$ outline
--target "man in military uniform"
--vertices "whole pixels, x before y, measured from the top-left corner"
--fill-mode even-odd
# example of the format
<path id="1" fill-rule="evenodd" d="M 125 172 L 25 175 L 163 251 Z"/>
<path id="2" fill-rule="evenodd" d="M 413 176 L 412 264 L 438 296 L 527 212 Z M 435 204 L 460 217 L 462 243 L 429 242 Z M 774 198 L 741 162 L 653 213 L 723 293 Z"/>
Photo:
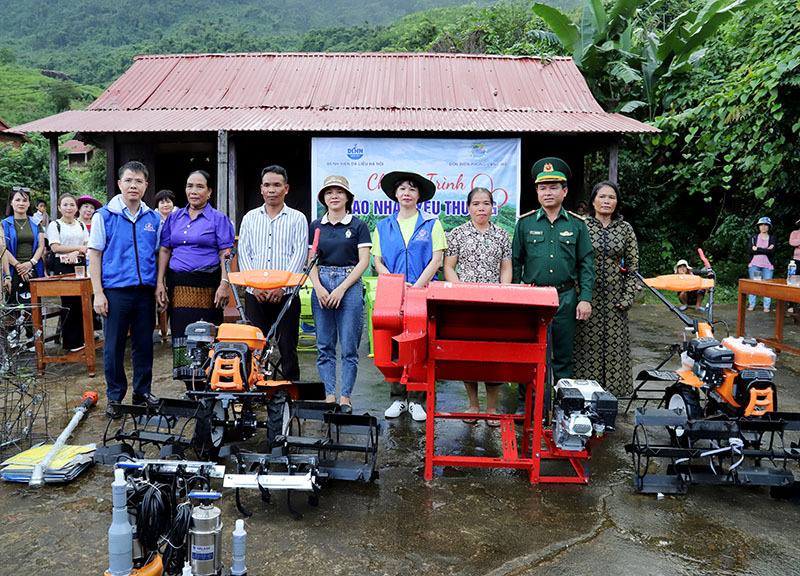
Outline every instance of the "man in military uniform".
<path id="1" fill-rule="evenodd" d="M 552 323 L 551 333 L 552 365 L 554 382 L 561 378 L 571 378 L 573 370 L 573 343 L 577 320 L 587 320 L 591 313 L 591 301 L 595 276 L 594 272 L 593 249 L 587 227 L 582 217 L 561 207 L 568 191 L 567 182 L 571 175 L 570 167 L 560 158 L 549 157 L 540 160 L 533 165 L 531 172 L 536 185 L 540 208 L 522 215 L 516 224 L 512 246 L 513 283 L 556 287 L 559 298 L 559 307 Z M 524 398 L 524 387 L 520 386 L 520 395 Z"/>

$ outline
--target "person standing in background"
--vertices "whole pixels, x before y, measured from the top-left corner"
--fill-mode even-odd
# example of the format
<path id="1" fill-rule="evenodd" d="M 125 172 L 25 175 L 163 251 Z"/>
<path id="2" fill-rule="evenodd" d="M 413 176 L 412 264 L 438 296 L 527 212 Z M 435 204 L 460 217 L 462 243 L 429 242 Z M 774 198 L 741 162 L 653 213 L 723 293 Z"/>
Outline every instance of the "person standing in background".
<path id="1" fill-rule="evenodd" d="M 358 370 L 358 350 L 363 328 L 363 285 L 360 279 L 369 265 L 370 235 L 367 225 L 361 220 L 352 216 L 351 210 L 354 199 L 347 180 L 344 176 L 333 175 L 326 177 L 317 199 L 327 210 L 322 217 L 313 221 L 309 228 L 309 235 L 312 242 L 316 230 L 320 231 L 318 247 L 319 261 L 308 275 L 314 287 L 311 298 L 318 352 L 317 367 L 326 392 L 326 403 L 336 402 L 336 357 L 337 339 L 341 348 L 342 366 L 341 391 L 339 401 L 341 412 L 352 413 L 351 397 Z"/>
<path id="2" fill-rule="evenodd" d="M 289 191 L 288 174 L 282 166 L 272 165 L 262 169 L 260 189 L 264 204 L 260 207 L 250 211 L 243 218 L 239 234 L 238 249 L 238 266 L 241 271 L 269 269 L 301 273 L 308 255 L 308 222 L 302 213 L 286 206 L 285 199 Z M 301 307 L 299 298 L 295 298 L 277 328 L 277 340 L 280 353 L 281 373 L 286 380 L 295 381 L 300 379 L 300 371 L 297 353 Z M 247 316 L 266 335 L 296 287 L 267 290 L 248 288 L 244 298 Z"/>
<path id="3" fill-rule="evenodd" d="M 757 233 L 751 236 L 749 244 L 749 253 L 751 257 L 748 268 L 750 279 L 773 279 L 775 262 L 774 257 L 776 249 L 776 239 L 772 232 L 772 225 L 770 217 L 762 217 L 756 222 Z M 758 298 L 754 295 L 748 295 L 749 310 L 753 312 Z M 770 312 L 771 298 L 763 297 L 763 312 Z"/>
<path id="4" fill-rule="evenodd" d="M 378 274 L 403 274 L 408 286 L 423 287 L 434 278 L 442 262 L 442 255 L 447 246 L 446 238 L 440 221 L 434 216 L 419 210 L 418 204 L 429 201 L 434 196 L 436 188 L 433 182 L 413 172 L 393 171 L 383 176 L 380 185 L 385 194 L 399 205 L 400 210 L 376 223 L 371 251 L 374 257 L 374 265 Z M 407 391 L 405 385 L 392 381 L 390 395 L 393 402 L 384 414 L 386 418 L 395 418 L 408 410 L 413 420 L 421 422 L 426 420 L 426 412 L 423 404 L 426 394 L 420 391 Z"/>
<path id="5" fill-rule="evenodd" d="M 575 378 L 595 380 L 607 391 L 617 396 L 629 396 L 632 392 L 632 366 L 628 314 L 636 295 L 636 279 L 632 274 L 622 271 L 623 263 L 626 269 L 639 271 L 638 245 L 632 226 L 621 217 L 619 188 L 614 182 L 604 181 L 595 185 L 591 193 L 587 226 L 594 251 L 595 280 L 592 301 L 592 314 L 586 321 L 577 323 L 575 342 Z"/>
<path id="6" fill-rule="evenodd" d="M 592 312 L 591 302 L 594 284 L 594 252 L 588 230 L 583 218 L 562 208 L 568 192 L 568 179 L 572 176 L 568 164 L 559 158 L 549 157 L 538 160 L 532 167 L 531 172 L 541 207 L 520 217 L 516 225 L 512 245 L 513 283 L 519 283 L 555 287 L 559 298 L 559 306 L 552 322 L 551 332 L 552 370 L 554 383 L 560 379 L 572 377 L 574 366 L 573 351 L 576 322 L 588 320 Z M 518 412 L 524 410 L 526 386 L 519 384 Z"/>
<path id="7" fill-rule="evenodd" d="M 59 211 L 62 216 L 48 225 L 47 234 L 51 250 L 54 256 L 50 261 L 54 264 L 52 272 L 57 275 L 75 273 L 75 265 L 85 265 L 85 258 L 89 234 L 83 223 L 76 219 L 77 205 L 75 198 L 70 194 L 62 194 L 59 200 Z M 83 328 L 83 319 L 82 300 L 80 296 L 62 296 L 61 300 L 63 308 L 61 312 L 61 343 L 63 348 L 72 352 L 79 351 L 85 347 Z"/>
<path id="8" fill-rule="evenodd" d="M 156 288 L 156 300 L 162 312 L 170 304 L 170 321 L 172 337 L 174 378 L 180 379 L 177 370 L 189 364 L 186 358 L 186 328 L 189 324 L 202 320 L 218 325 L 223 322 L 223 310 L 229 299 L 229 283 L 225 266 L 225 254 L 234 244 L 234 228 L 229 218 L 211 206 L 209 201 L 213 191 L 209 186 L 210 175 L 202 170 L 195 170 L 188 177 L 186 185 L 188 205 L 170 214 L 162 224 Z M 161 209 L 163 199 L 158 203 Z"/>
<path id="9" fill-rule="evenodd" d="M 123 364 L 127 341 L 130 334 L 133 375 L 133 403 L 157 408 L 159 401 L 151 392 L 153 360 L 153 332 L 155 324 L 155 300 L 154 295 L 157 273 L 156 254 L 159 242 L 160 217 L 142 201 L 148 185 L 148 169 L 139 161 L 130 161 L 120 166 L 118 185 L 120 193 L 94 214 L 89 242 L 89 267 L 94 296 L 94 310 L 105 318 L 103 359 L 108 401 L 106 412 L 107 418 L 119 418 L 121 414 L 116 406 L 124 400 L 129 385 Z"/>
<path id="10" fill-rule="evenodd" d="M 511 258 L 512 254 L 511 241 L 507 232 L 490 221 L 494 204 L 494 199 L 489 189 L 478 187 L 471 190 L 467 197 L 467 205 L 470 217 L 469 221 L 451 230 L 448 236 L 448 245 L 444 259 L 444 275 L 447 282 L 510 283 L 512 278 Z M 464 381 L 469 403 L 467 413 L 480 413 L 477 381 Z M 486 382 L 487 414 L 497 414 L 497 401 L 500 383 L 494 382 Z M 489 419 L 486 424 L 492 427 L 497 427 L 501 425 L 500 419 Z M 477 422 L 475 418 L 464 419 L 465 423 L 473 424 Z"/>

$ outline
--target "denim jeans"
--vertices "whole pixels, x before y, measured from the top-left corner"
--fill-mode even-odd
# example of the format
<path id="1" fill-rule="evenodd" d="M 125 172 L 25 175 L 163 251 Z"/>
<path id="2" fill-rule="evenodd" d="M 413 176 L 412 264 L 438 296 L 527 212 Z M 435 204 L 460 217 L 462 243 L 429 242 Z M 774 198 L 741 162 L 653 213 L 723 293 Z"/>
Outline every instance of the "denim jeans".
<path id="1" fill-rule="evenodd" d="M 315 326 L 318 354 L 317 365 L 320 377 L 325 386 L 326 395 L 336 394 L 336 347 L 338 338 L 342 359 L 342 375 L 341 396 L 350 397 L 356 380 L 358 364 L 358 352 L 363 326 L 363 287 L 360 279 L 347 290 L 338 307 L 334 309 L 323 308 L 320 304 L 315 291 L 311 293 L 311 303 Z M 342 267 L 320 266 L 319 271 L 320 282 L 329 293 L 341 284 L 348 277 L 352 267 Z"/>
<path id="2" fill-rule="evenodd" d="M 754 271 L 760 271 L 763 279 L 765 280 L 773 278 L 774 270 L 762 267 L 750 266 L 749 269 L 749 275 L 750 279 L 753 279 Z M 757 296 L 753 295 L 748 295 L 749 308 L 755 308 Z M 764 309 L 768 309 L 771 304 L 771 298 L 764 297 L 763 300 L 763 305 Z"/>

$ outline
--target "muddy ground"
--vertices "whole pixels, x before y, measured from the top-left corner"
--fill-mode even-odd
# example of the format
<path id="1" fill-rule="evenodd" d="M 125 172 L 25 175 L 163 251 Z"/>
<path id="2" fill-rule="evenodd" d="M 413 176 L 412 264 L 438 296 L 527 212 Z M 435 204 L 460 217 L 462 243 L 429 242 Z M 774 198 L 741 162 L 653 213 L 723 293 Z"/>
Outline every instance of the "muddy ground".
<path id="1" fill-rule="evenodd" d="M 249 534 L 247 564 L 251 575 L 351 574 L 506 575 L 562 574 L 667 575 L 756 575 L 800 573 L 800 505 L 771 499 L 766 488 L 692 487 L 688 496 L 642 496 L 632 490 L 632 462 L 622 446 L 632 438 L 633 412 L 619 416 L 617 431 L 594 450 L 590 485 L 531 485 L 522 471 L 438 468 L 432 482 L 423 479 L 424 428 L 406 416 L 386 422 L 381 414 L 388 404 L 388 388 L 370 360 L 365 337 L 358 383 L 352 399 L 356 410 L 381 415 L 379 479 L 371 484 L 339 482 L 326 486 L 315 509 L 298 496 L 297 507 L 305 514 L 302 520 L 291 519 L 282 496 L 265 505 L 255 493 L 245 493 L 244 502 L 255 514 L 244 523 Z M 93 466 L 72 483 L 35 489 L 19 484 L 0 482 L 0 575 L 102 574 L 108 565 L 106 532 L 111 519 L 111 467 Z M 681 324 L 660 305 L 638 303 L 631 312 L 634 370 L 656 366 L 670 344 L 680 338 Z M 67 422 L 85 389 L 104 390 L 102 376 L 87 378 L 85 367 L 74 365 L 61 368 L 49 382 L 51 435 Z M 498 449 L 499 429 L 453 421 L 437 425 L 438 447 L 451 452 L 488 453 Z M 776 381 L 782 410 L 800 411 L 800 358 L 783 353 L 778 358 Z M 170 345 L 157 343 L 154 391 L 157 395 L 180 397 L 184 387 L 172 381 Z M 71 443 L 100 442 L 106 422 L 103 402 L 82 422 Z M 232 491 L 223 490 L 224 564 L 230 566 L 230 533 L 238 517 Z M 463 387 L 458 383 L 439 384 L 439 409 L 458 411 L 466 407 Z M 748 315 L 748 333 L 758 336 L 772 335 L 775 317 L 758 311 Z M 313 352 L 301 354 L 303 379 L 316 377 Z M 735 330 L 735 306 L 718 305 L 715 313 Z M 514 409 L 515 393 L 504 385 L 500 403 L 508 412 Z M 787 321 L 786 339 L 800 347 L 800 327 Z"/>

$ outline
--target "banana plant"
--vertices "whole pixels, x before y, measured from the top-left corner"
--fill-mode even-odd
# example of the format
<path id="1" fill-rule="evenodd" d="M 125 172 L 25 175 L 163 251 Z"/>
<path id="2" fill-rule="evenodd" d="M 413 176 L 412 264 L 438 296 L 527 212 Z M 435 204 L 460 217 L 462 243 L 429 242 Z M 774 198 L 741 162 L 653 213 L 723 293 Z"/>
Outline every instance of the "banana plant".
<path id="1" fill-rule="evenodd" d="M 662 6 L 664 0 L 617 0 L 607 13 L 601 0 L 584 0 L 580 22 L 575 22 L 558 9 L 545 4 L 535 3 L 531 9 L 548 24 L 562 46 L 570 52 L 598 98 L 606 102 L 618 102 L 617 109 L 622 112 L 631 112 L 640 107 L 648 106 L 650 119 L 654 117 L 657 107 L 657 83 L 662 78 L 687 71 L 705 54 L 702 46 L 735 12 L 755 5 L 758 0 L 709 0 L 701 10 L 688 10 L 677 17 L 665 31 L 650 30 L 646 25 L 647 16 Z M 641 98 L 623 102 L 613 96 L 614 92 L 631 95 L 640 94 Z"/>

